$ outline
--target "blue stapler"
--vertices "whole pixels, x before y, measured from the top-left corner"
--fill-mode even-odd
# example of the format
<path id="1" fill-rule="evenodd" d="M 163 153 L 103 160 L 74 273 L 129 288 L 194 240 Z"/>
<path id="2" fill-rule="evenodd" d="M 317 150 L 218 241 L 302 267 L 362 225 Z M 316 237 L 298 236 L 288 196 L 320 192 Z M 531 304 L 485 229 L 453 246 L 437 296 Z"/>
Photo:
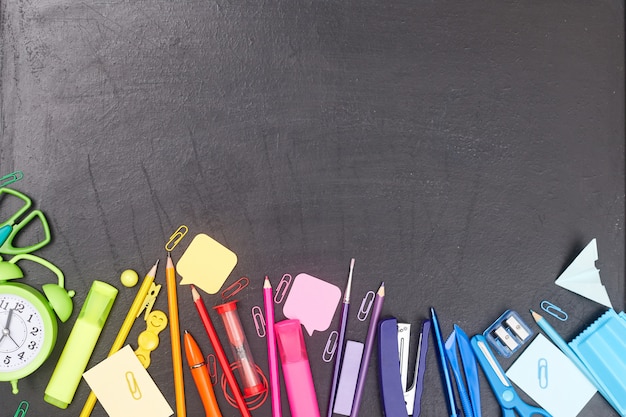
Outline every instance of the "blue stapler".
<path id="1" fill-rule="evenodd" d="M 418 342 L 417 355 L 413 380 L 410 387 L 406 389 L 406 382 L 408 378 L 408 358 L 410 335 L 410 324 L 397 323 L 397 318 L 387 318 L 379 322 L 378 340 L 379 368 L 379 375 L 384 415 L 388 417 L 407 417 L 411 415 L 417 417 L 420 413 L 420 402 L 423 389 L 423 378 L 425 370 L 428 341 L 428 337 L 430 330 L 430 320 L 424 320 Z"/>

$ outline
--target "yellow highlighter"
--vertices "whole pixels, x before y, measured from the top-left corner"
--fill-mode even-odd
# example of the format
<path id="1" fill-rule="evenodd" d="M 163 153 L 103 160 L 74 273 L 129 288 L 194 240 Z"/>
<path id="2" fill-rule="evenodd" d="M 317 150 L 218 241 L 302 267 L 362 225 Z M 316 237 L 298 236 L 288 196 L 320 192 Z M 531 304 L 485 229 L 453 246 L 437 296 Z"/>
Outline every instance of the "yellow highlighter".
<path id="1" fill-rule="evenodd" d="M 117 352 L 123 345 L 128 335 L 137 316 L 141 309 L 145 298 L 149 291 L 151 286 L 155 279 L 158 262 L 158 260 L 145 277 L 141 286 L 116 337 L 110 350 L 108 356 L 110 356 Z M 92 390 L 89 395 L 85 404 L 80 414 L 80 417 L 89 417 L 97 401 L 97 399 Z"/>
<path id="2" fill-rule="evenodd" d="M 106 283 L 99 281 L 94 281 L 84 303 L 45 391 L 44 401 L 64 410 L 71 402 L 106 321 L 118 292 L 116 288 Z"/>

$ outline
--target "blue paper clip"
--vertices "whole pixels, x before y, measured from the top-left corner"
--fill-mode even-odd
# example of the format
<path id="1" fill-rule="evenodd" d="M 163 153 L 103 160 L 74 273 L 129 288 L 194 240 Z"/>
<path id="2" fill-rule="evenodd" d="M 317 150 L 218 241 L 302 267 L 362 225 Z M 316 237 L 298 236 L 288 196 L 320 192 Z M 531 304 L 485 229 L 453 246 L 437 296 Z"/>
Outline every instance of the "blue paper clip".
<path id="1" fill-rule="evenodd" d="M 568 320 L 568 314 L 562 310 L 562 309 L 548 301 L 545 300 L 541 302 L 540 306 L 543 310 L 559 320 L 564 321 Z"/>

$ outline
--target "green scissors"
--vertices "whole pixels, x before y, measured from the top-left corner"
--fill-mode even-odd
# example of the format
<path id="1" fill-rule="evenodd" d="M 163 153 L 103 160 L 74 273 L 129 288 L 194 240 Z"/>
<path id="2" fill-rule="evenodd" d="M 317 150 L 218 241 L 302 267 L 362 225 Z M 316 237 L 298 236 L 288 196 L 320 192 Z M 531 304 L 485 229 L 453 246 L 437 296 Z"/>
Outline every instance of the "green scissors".
<path id="1" fill-rule="evenodd" d="M 4 194 L 9 194 L 23 201 L 23 205 L 8 219 L 0 224 L 0 254 L 14 255 L 28 253 L 38 250 L 49 243 L 51 239 L 51 235 L 48 223 L 44 214 L 39 210 L 33 210 L 20 221 L 17 221 L 32 207 L 32 202 L 29 197 L 17 191 L 7 188 L 0 188 L 0 197 Z M 13 242 L 15 238 L 22 229 L 36 219 L 39 219 L 45 236 L 42 240 L 34 244 L 28 246 L 18 247 L 14 246 Z"/>

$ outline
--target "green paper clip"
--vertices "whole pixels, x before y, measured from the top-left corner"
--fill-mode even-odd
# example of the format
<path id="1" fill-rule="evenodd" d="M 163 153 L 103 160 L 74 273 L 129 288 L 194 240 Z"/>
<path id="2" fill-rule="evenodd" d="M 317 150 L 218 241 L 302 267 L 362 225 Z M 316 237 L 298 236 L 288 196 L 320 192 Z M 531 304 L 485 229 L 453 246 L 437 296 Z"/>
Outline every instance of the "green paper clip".
<path id="1" fill-rule="evenodd" d="M 14 417 L 23 417 L 25 416 L 27 412 L 29 407 L 29 403 L 26 401 L 21 401 L 14 415 Z"/>

